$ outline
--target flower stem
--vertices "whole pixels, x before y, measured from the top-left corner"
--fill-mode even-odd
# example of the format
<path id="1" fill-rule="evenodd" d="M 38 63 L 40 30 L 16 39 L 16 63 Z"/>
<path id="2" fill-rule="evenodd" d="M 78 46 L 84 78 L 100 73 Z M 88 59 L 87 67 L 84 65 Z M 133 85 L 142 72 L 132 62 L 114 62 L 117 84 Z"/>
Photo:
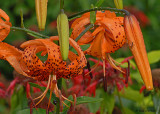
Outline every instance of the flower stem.
<path id="1" fill-rule="evenodd" d="M 10 28 L 15 31 L 15 30 L 20 31 L 26 32 L 27 33 L 32 36 L 39 38 L 48 38 L 50 37 L 39 33 L 25 28 L 15 27 L 14 26 Z"/>
<path id="2" fill-rule="evenodd" d="M 64 9 L 64 0 L 60 0 L 60 10 L 63 9 Z"/>
<path id="3" fill-rule="evenodd" d="M 61 78 L 59 80 L 58 78 L 58 83 L 57 86 L 58 84 L 58 89 L 61 90 L 62 88 L 62 78 Z"/>
<path id="4" fill-rule="evenodd" d="M 87 26 L 84 31 L 83 30 L 75 40 L 77 42 L 86 32 L 94 26 L 94 24 L 91 24 Z"/>
<path id="5" fill-rule="evenodd" d="M 128 10 L 122 9 L 111 8 L 105 7 L 96 8 L 98 7 L 94 8 L 82 11 L 68 17 L 69 20 L 71 20 L 79 16 L 80 15 L 81 15 L 88 12 L 100 10 L 110 10 L 111 11 L 125 13 L 127 15 L 131 14 L 127 11 Z"/>
<path id="6" fill-rule="evenodd" d="M 21 22 L 21 28 L 26 28 L 24 27 L 23 18 L 23 12 L 21 8 L 20 12 Z"/>

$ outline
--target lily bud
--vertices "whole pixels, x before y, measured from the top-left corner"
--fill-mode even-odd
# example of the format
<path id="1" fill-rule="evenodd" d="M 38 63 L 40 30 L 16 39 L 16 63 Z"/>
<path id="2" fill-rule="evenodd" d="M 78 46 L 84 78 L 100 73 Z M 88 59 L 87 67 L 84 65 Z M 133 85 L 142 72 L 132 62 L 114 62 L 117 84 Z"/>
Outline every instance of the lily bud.
<path id="1" fill-rule="evenodd" d="M 38 26 L 40 30 L 44 30 L 45 28 L 46 21 L 47 15 L 47 6 L 48 0 L 35 0 L 36 15 L 37 16 Z"/>
<path id="2" fill-rule="evenodd" d="M 130 14 L 131 15 L 126 15 L 124 18 L 124 27 L 126 34 L 129 46 L 130 49 L 133 55 L 135 60 L 140 73 L 143 80 L 145 84 L 147 89 L 150 90 L 154 89 L 153 88 L 153 84 L 152 79 L 151 69 L 149 64 L 146 50 L 144 42 L 142 33 L 140 28 L 139 23 L 134 15 Z"/>
<path id="3" fill-rule="evenodd" d="M 69 24 L 67 15 L 63 12 L 62 12 L 58 15 L 57 20 L 57 25 L 58 35 L 59 37 L 60 49 L 62 57 L 63 60 L 67 60 L 69 51 Z"/>
<path id="4" fill-rule="evenodd" d="M 123 9 L 123 0 L 114 0 L 115 5 L 117 9 Z"/>

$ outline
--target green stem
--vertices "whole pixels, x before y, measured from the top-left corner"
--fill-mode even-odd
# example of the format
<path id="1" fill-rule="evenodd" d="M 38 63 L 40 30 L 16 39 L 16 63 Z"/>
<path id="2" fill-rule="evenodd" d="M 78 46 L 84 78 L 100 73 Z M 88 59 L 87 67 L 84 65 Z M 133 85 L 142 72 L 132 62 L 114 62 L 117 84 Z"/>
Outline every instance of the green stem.
<path id="1" fill-rule="evenodd" d="M 64 0 L 60 0 L 60 10 L 63 9 L 64 9 Z"/>
<path id="2" fill-rule="evenodd" d="M 17 31 L 15 30 L 20 31 L 22 31 L 27 33 L 32 36 L 32 35 L 37 37 L 38 38 L 48 38 L 50 37 L 39 33 L 25 28 L 16 27 L 12 26 L 14 27 L 11 27 L 11 30 Z"/>
<path id="3" fill-rule="evenodd" d="M 94 26 L 94 24 L 91 24 L 87 26 L 84 31 L 83 30 L 75 40 L 77 42 L 86 32 Z M 73 47 L 70 46 L 69 49 L 71 50 Z"/>
<path id="4" fill-rule="evenodd" d="M 61 78 L 59 80 L 58 78 L 58 83 L 57 86 L 58 84 L 58 89 L 61 90 L 62 88 L 62 78 Z"/>
<path id="5" fill-rule="evenodd" d="M 94 26 L 94 24 L 91 24 L 87 26 L 84 31 L 83 30 L 75 40 L 77 42 L 86 32 Z"/>
<path id="6" fill-rule="evenodd" d="M 21 28 L 26 28 L 24 27 L 23 18 L 23 12 L 21 8 L 20 12 L 21 22 Z"/>
<path id="7" fill-rule="evenodd" d="M 69 16 L 68 19 L 71 20 L 79 16 L 80 15 L 81 15 L 88 12 L 100 10 L 110 10 L 111 11 L 125 13 L 127 15 L 131 14 L 126 10 L 122 9 L 111 8 L 105 7 L 96 8 L 98 7 L 94 8 L 82 11 L 73 15 Z"/>
<path id="8" fill-rule="evenodd" d="M 125 114 L 125 112 L 121 99 L 119 92 L 117 87 L 116 86 L 117 90 L 117 93 L 120 105 L 122 109 L 123 113 L 124 114 Z"/>

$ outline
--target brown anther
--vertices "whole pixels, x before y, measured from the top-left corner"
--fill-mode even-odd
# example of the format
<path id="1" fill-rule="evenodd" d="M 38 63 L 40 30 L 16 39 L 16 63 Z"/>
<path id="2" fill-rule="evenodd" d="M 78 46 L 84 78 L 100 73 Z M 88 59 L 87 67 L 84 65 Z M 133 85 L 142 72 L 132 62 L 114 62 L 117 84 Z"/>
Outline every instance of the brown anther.
<path id="1" fill-rule="evenodd" d="M 90 72 L 91 70 L 90 64 L 87 60 L 87 67 L 90 73 L 89 73 L 89 74 L 92 80 L 93 77 L 92 72 Z"/>

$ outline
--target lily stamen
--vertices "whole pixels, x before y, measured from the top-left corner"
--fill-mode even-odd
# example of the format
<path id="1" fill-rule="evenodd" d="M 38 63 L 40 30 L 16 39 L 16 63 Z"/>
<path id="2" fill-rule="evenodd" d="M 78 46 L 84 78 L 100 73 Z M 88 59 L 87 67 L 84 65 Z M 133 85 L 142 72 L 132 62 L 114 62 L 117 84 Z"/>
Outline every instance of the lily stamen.
<path id="1" fill-rule="evenodd" d="M 100 58 L 96 64 L 92 66 L 92 68 L 89 72 L 84 75 L 84 76 L 88 75 L 97 68 L 98 65 L 100 61 Z"/>

